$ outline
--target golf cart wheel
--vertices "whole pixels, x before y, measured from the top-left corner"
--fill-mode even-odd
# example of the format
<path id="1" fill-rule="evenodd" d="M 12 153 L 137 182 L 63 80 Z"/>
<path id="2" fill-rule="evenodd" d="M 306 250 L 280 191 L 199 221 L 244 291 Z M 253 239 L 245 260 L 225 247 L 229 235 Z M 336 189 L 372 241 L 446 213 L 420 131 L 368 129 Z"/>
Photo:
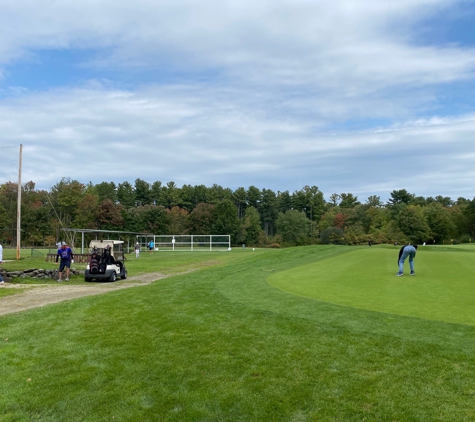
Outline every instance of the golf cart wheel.
<path id="1" fill-rule="evenodd" d="M 121 276 L 121 280 L 122 278 L 123 280 L 127 278 L 127 270 L 126 272 L 125 270 L 124 275 Z"/>
<path id="2" fill-rule="evenodd" d="M 92 278 L 86 277 L 85 278 L 85 282 L 91 282 L 92 280 Z"/>
<path id="3" fill-rule="evenodd" d="M 109 280 L 112 282 L 115 282 L 117 278 L 116 275 L 115 271 L 114 273 L 113 271 L 112 275 L 111 275 Z"/>

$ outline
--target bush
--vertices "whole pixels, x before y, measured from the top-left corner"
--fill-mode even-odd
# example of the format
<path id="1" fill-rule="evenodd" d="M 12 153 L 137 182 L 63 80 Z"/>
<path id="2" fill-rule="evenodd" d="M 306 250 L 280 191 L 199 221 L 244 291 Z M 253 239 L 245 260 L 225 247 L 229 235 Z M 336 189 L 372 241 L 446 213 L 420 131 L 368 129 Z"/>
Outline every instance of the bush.
<path id="1" fill-rule="evenodd" d="M 337 227 L 330 227 L 326 229 L 321 233 L 321 235 L 320 240 L 322 244 L 345 244 L 346 238 L 345 239 L 345 234 L 343 230 Z"/>

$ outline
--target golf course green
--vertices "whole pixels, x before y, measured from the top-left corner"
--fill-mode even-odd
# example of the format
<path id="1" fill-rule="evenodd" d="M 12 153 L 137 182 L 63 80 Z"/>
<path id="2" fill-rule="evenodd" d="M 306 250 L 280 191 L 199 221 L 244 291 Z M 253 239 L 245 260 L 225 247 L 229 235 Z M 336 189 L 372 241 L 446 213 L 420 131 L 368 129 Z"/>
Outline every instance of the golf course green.
<path id="1" fill-rule="evenodd" d="M 269 284 L 285 292 L 330 303 L 368 310 L 461 324 L 475 325 L 475 314 L 472 307 L 475 302 L 475 249 L 469 246 L 461 247 L 419 247 L 415 260 L 415 277 L 409 275 L 409 264 L 406 259 L 404 277 L 396 277 L 399 247 L 386 247 L 359 248 L 345 254 L 334 256 L 305 265 L 270 274 L 268 278 Z"/>

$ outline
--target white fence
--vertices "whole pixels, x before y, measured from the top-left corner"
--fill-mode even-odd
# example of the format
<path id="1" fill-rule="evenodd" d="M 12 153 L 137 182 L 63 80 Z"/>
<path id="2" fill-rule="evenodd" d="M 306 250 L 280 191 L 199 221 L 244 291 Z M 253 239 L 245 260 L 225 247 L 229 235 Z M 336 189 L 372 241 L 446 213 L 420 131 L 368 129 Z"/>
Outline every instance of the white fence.
<path id="1" fill-rule="evenodd" d="M 230 251 L 231 249 L 230 235 L 154 235 L 152 236 L 137 236 L 137 241 L 143 249 L 148 250 L 148 245 L 150 241 L 154 241 L 154 250 L 157 251 Z"/>

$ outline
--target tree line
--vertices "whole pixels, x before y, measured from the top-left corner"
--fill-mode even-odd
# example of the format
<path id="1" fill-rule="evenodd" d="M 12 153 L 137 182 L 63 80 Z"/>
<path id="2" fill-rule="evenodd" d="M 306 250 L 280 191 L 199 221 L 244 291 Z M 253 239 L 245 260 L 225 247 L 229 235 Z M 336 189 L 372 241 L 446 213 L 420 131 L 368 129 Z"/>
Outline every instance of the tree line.
<path id="1" fill-rule="evenodd" d="M 149 183 L 139 178 L 132 184 L 126 181 L 122 183 L 106 182 L 95 184 L 64 178 L 47 191 L 36 189 L 34 181 L 29 181 L 22 186 L 21 223 L 23 246 L 50 246 L 61 240 L 62 228 L 71 228 L 124 231 L 159 235 L 164 234 L 231 234 L 232 243 L 274 247 L 320 243 L 350 244 L 407 242 L 436 244 L 471 242 L 475 237 L 475 199 L 417 196 L 404 189 L 392 191 L 386 204 L 377 195 L 369 196 L 363 204 L 351 193 L 333 193 L 327 202 L 317 186 L 306 186 L 291 193 L 258 188 L 254 186 L 234 190 L 214 184 L 210 187 L 185 185 L 178 187 L 173 181 L 163 184 L 159 181 Z M 17 183 L 8 182 L 0 185 L 0 240 L 5 246 L 16 243 Z"/>

